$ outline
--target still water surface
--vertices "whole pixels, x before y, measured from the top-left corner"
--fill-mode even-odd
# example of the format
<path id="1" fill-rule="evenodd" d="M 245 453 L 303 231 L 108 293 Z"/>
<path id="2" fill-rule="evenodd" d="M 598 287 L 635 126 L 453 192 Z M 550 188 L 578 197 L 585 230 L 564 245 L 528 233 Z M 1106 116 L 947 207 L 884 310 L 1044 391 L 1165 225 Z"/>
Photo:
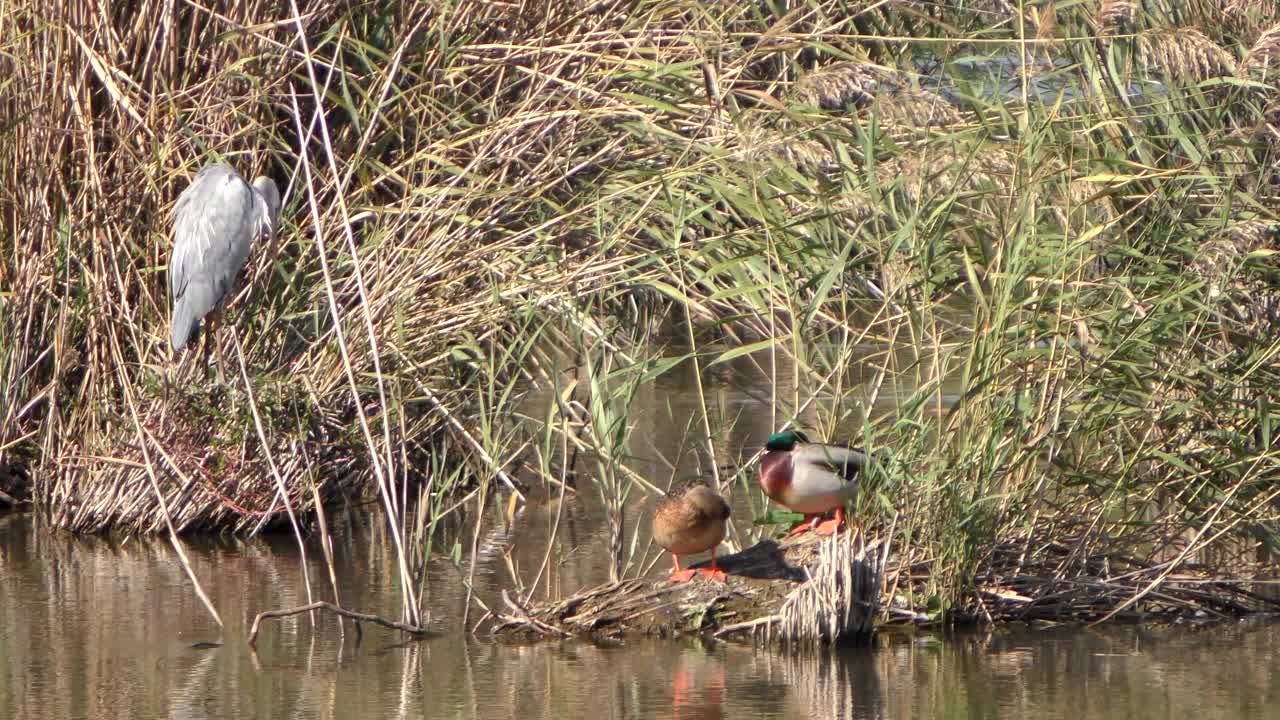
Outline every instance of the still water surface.
<path id="1" fill-rule="evenodd" d="M 119 542 L 71 537 L 42 527 L 29 515 L 0 515 L 0 717 L 27 720 L 58 718 L 594 718 L 932 718 L 1280 718 L 1280 625 L 1256 622 L 1201 627 L 1013 628 L 934 635 L 895 633 L 883 635 L 877 647 L 804 655 L 690 641 L 630 641 L 605 647 L 575 641 L 519 647 L 463 632 L 461 571 L 446 563 L 433 568 L 431 605 L 441 637 L 407 643 L 395 633 L 370 627 L 360 642 L 325 616 L 314 631 L 303 617 L 267 624 L 255 654 L 243 640 L 254 613 L 306 603 L 299 552 L 291 538 L 187 545 L 195 569 L 228 625 L 220 631 L 195 598 L 169 544 L 154 540 Z M 338 583 L 346 606 L 396 616 L 398 605 L 391 552 L 376 531 L 352 531 L 338 553 Z M 497 553 L 479 562 L 478 581 L 500 584 L 505 560 Z M 323 564 L 314 546 L 307 556 L 313 578 L 323 576 Z M 208 641 L 225 643 L 209 650 L 192 646 Z"/>

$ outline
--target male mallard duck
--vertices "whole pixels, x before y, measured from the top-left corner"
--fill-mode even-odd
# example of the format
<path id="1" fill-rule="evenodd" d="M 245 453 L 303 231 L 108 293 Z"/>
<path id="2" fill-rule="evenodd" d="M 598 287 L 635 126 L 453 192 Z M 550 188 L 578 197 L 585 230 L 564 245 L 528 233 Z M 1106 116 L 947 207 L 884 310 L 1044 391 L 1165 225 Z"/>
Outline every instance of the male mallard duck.
<path id="1" fill-rule="evenodd" d="M 713 579 L 723 581 L 727 575 L 716 566 L 715 549 L 725 536 L 726 522 L 730 515 L 730 507 L 723 497 L 705 485 L 695 484 L 676 495 L 669 496 L 660 501 L 656 508 L 653 519 L 653 536 L 655 541 L 672 554 L 674 571 L 670 578 L 671 582 L 687 582 L 700 572 Z M 711 550 L 711 568 L 681 570 L 679 556 L 706 551 Z"/>
<path id="2" fill-rule="evenodd" d="M 799 534 L 811 529 L 823 535 L 832 535 L 843 521 L 845 502 L 856 495 L 859 475 L 868 462 L 864 450 L 845 446 L 809 442 L 803 433 L 796 431 L 785 431 L 770 435 L 766 445 L 767 452 L 761 463 L 759 482 L 767 497 L 791 510 L 804 513 L 807 518 L 789 534 Z M 817 519 L 834 508 L 835 516 L 817 525 Z"/>

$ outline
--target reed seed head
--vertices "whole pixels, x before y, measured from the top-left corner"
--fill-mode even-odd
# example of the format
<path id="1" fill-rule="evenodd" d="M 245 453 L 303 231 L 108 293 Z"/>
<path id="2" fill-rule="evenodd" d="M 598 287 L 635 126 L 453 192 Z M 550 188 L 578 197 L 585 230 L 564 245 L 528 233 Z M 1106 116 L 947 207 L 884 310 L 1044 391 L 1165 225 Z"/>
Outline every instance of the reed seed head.
<path id="1" fill-rule="evenodd" d="M 1262 32 L 1258 39 L 1249 50 L 1241 64 L 1245 72 L 1274 72 L 1280 70 L 1280 24 L 1275 24 Z"/>
<path id="2" fill-rule="evenodd" d="M 876 88 L 882 83 L 882 72 L 868 63 L 849 61 L 836 63 L 812 71 L 797 80 L 791 91 L 792 98 L 798 102 L 826 109 L 839 109 L 850 103 L 861 108 L 874 100 Z"/>
<path id="3" fill-rule="evenodd" d="M 1171 80 L 1185 82 L 1200 82 L 1214 78 L 1236 75 L 1236 62 L 1234 57 L 1199 30 L 1190 27 L 1146 31 L 1138 37 L 1138 62 L 1145 71 L 1162 75 Z"/>

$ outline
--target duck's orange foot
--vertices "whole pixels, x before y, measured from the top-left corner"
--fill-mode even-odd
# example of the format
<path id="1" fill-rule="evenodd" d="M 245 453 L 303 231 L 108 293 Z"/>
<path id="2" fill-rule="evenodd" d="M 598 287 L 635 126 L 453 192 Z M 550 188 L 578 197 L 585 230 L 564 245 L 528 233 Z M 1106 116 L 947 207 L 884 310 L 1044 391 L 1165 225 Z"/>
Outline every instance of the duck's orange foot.
<path id="1" fill-rule="evenodd" d="M 820 523 L 814 528 L 814 532 L 822 536 L 830 536 L 838 532 L 842 523 L 842 519 L 833 518 L 824 521 Z"/>
<path id="2" fill-rule="evenodd" d="M 727 574 L 719 568 L 712 567 L 710 568 L 701 568 L 697 570 L 699 574 L 711 580 L 722 583 L 727 582 Z"/>
<path id="3" fill-rule="evenodd" d="M 787 533 L 786 537 L 791 537 L 800 535 L 813 529 L 814 526 L 820 516 L 816 515 L 806 515 L 804 519 Z"/>
<path id="4" fill-rule="evenodd" d="M 693 569 L 686 569 L 681 571 L 673 572 L 668 580 L 673 583 L 682 583 L 690 581 L 697 573 L 697 571 Z"/>

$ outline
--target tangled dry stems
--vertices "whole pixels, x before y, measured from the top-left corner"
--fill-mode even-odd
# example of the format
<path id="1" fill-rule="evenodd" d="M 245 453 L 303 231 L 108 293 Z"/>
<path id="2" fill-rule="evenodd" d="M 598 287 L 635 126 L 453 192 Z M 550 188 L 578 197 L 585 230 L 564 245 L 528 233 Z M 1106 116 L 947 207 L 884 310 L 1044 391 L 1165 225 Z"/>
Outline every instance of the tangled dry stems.
<path id="1" fill-rule="evenodd" d="M 774 629 L 777 640 L 785 644 L 812 644 L 835 643 L 845 639 L 869 637 L 879 614 L 880 589 L 883 579 L 879 543 L 872 543 L 868 548 L 864 537 L 862 545 L 855 551 L 851 533 L 833 536 L 820 543 L 818 557 L 808 580 L 787 594 L 778 611 L 780 619 Z"/>
<path id="2" fill-rule="evenodd" d="M 1098 22 L 1102 31 L 1106 33 L 1117 33 L 1127 31 L 1133 27 L 1137 13 L 1138 3 L 1134 0 L 1102 0 L 1097 15 Z"/>

